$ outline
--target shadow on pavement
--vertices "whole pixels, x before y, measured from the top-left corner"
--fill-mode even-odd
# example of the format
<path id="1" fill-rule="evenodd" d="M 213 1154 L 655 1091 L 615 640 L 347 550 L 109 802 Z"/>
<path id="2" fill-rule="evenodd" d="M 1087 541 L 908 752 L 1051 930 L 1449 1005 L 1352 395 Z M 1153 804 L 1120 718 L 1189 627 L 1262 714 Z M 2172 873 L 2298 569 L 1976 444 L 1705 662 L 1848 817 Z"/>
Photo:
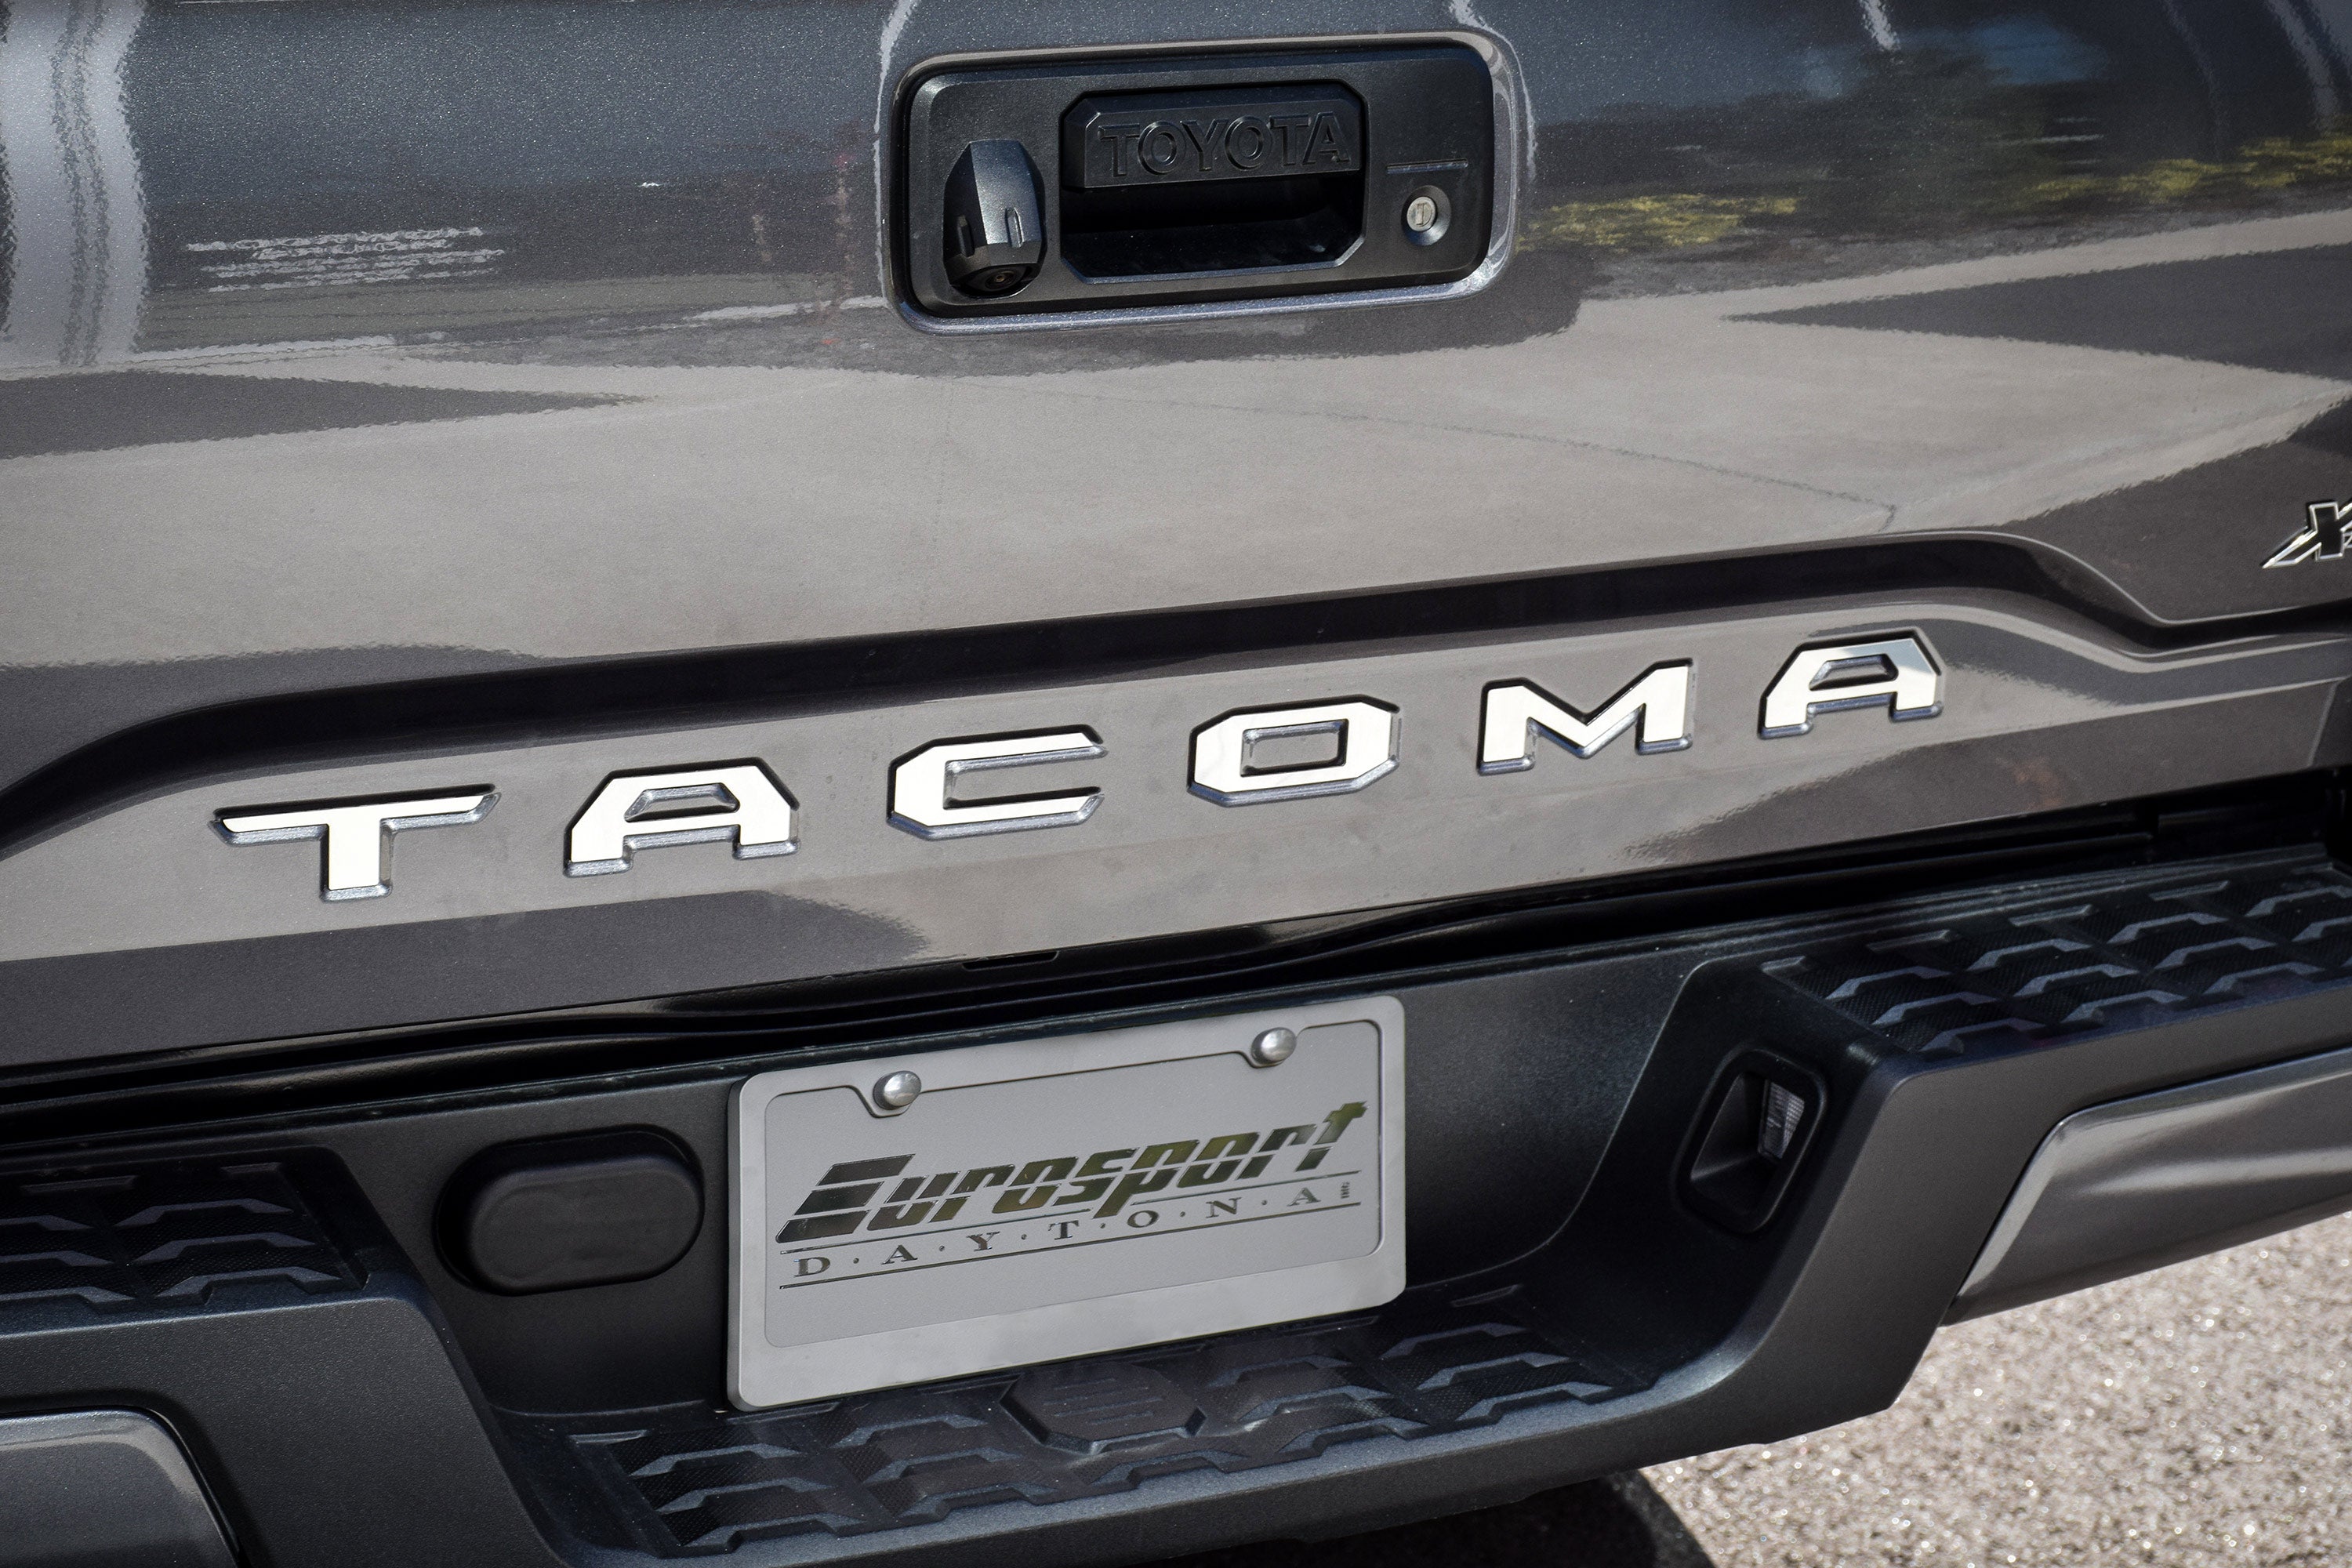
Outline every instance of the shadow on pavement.
<path id="1" fill-rule="evenodd" d="M 1320 1542 L 1275 1541 L 1171 1560 L 1164 1568 L 1714 1568 L 1710 1559 L 1661 1497 L 1635 1472 L 1549 1490 L 1515 1504 Z"/>

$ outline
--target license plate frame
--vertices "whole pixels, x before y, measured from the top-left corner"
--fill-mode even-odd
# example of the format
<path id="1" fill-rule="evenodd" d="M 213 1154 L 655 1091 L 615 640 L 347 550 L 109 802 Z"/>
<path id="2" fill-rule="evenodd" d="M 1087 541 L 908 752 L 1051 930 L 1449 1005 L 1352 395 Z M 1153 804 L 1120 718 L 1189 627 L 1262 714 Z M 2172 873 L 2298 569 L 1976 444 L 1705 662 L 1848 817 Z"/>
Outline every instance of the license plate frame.
<path id="1" fill-rule="evenodd" d="M 1128 1028 L 842 1061 L 758 1074 L 736 1087 L 730 1116 L 729 1395 L 752 1410 L 1370 1308 L 1391 1300 L 1404 1286 L 1403 1009 L 1394 997 L 1378 995 Z M 920 1077 L 921 1094 L 899 1112 L 877 1104 L 876 1087 L 902 1070 Z M 1273 1067 L 1252 1063 L 1250 1043 L 1271 1029 L 1291 1030 L 1297 1048 Z"/>

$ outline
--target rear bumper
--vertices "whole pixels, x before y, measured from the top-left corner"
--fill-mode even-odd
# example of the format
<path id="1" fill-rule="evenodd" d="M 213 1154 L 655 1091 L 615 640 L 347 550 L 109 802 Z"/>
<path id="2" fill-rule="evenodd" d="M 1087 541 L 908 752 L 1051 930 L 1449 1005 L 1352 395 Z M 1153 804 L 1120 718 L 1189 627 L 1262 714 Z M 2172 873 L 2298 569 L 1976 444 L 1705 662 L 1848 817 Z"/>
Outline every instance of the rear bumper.
<path id="1" fill-rule="evenodd" d="M 2352 879 L 2317 849 L 2288 847 L 1386 978 L 1412 1029 L 1413 1289 L 1378 1311 L 1101 1358 L 1160 1418 L 1109 1442 L 1061 1432 L 1010 1373 L 743 1415 L 719 1398 L 720 1226 L 659 1279 L 528 1298 L 491 1298 L 458 1283 L 434 1248 L 432 1205 L 446 1169 L 488 1142 L 554 1131 L 650 1124 L 696 1151 L 709 1188 L 724 1182 L 719 1118 L 740 1062 L 640 1082 L 459 1095 L 192 1144 L 152 1143 L 0 1177 L 17 1236 L 0 1271 L 0 1411 L 121 1408 L 155 1412 L 180 1436 L 245 1552 L 273 1564 L 910 1561 L 1001 1562 L 1010 1535 L 1034 1563 L 1110 1562 L 1274 1534 L 1325 1533 L 1507 1499 L 1563 1481 L 1848 1419 L 1890 1402 L 1938 1324 L 2352 1204 L 2352 1155 L 2326 1131 L 2346 1068 L 2326 1054 L 2351 1039 Z M 1824 1089 L 1812 1135 L 1770 1220 L 1746 1234 L 1700 1215 L 1678 1184 L 1727 1065 L 1760 1050 Z M 2121 1223 L 2086 1223 L 2082 1194 L 2149 1170 L 2209 1177 L 2200 1201 L 2138 1203 Z M 2219 1156 L 2278 1147 L 2282 1116 L 2302 1128 L 2302 1159 L 2252 1182 Z M 2085 1131 L 2154 1116 L 2176 1136 L 2140 1163 Z M 60 1230 L 100 1268 L 42 1262 Z"/>
<path id="2" fill-rule="evenodd" d="M 2091 1107 L 2063 1119 L 2037 1151 L 1960 1290 L 1953 1316 L 1974 1317 L 2191 1257 L 2337 1212 L 2352 1173 L 2352 1051 L 2336 1050 Z"/>

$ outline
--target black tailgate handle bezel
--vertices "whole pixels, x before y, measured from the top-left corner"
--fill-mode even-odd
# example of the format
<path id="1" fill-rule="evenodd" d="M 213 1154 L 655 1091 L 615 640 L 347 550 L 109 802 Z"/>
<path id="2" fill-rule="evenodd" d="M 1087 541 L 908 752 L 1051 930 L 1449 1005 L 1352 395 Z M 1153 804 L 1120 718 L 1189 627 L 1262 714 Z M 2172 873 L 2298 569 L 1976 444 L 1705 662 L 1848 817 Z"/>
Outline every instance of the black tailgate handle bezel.
<path id="1" fill-rule="evenodd" d="M 1067 315 L 1376 289 L 1439 289 L 1476 274 L 1489 260 L 1496 181 L 1494 81 L 1484 57 L 1463 43 L 1438 40 L 1298 50 L 1225 50 L 917 68 L 902 95 L 891 248 L 895 294 L 918 323 Z M 980 269 L 958 235 L 987 237 L 964 210 L 971 149 L 1018 146 L 1036 172 L 1043 247 L 1025 277 Z"/>

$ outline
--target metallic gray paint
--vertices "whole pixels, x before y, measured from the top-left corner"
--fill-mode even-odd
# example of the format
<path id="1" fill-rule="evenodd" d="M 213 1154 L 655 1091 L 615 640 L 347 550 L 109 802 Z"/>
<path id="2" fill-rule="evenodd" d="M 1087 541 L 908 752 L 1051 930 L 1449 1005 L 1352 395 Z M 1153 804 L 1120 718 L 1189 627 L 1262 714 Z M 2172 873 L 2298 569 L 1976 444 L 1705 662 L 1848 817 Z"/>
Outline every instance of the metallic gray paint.
<path id="1" fill-rule="evenodd" d="M 9 0 L 0 79 L 33 87 L 0 129 L 8 204 L 0 459 L 0 1012 L 15 1061 L 574 1004 L 1325 912 L 1766 852 L 2347 762 L 2340 573 L 2262 569 L 2317 496 L 2352 492 L 2352 220 L 2326 121 L 2352 100 L 2340 35 L 2293 47 L 2266 7 L 2057 1 L 1939 19 L 1849 5 L 1378 0 L 1201 17 L 1155 7 L 953 4 L 275 5 Z M 913 331 L 885 267 L 895 99 L 919 64 L 1021 50 L 1325 37 L 1351 34 L 1475 38 L 1505 84 L 1514 236 L 1475 298 L 956 338 Z M 108 777 L 136 797 L 69 825 L 13 815 L 25 780 L 143 721 L 284 692 L 926 633 L 1715 560 L 1797 596 L 1787 551 L 1958 537 L 2012 544 L 2112 623 L 1975 592 L 1379 649 L 1352 647 L 1137 673 L 1042 668 L 986 693 L 911 683 L 852 700 L 772 694 L 742 723 L 603 734 L 575 712 L 418 752 L 400 732 L 333 737 L 299 766 L 217 758 L 189 781 L 160 752 Z M 661 848 L 626 876 L 565 880 L 550 837 L 608 773 L 758 755 L 803 803 L 802 853 L 746 865 L 710 847 Z M 930 844 L 886 829 L 881 779 L 929 740 L 1087 725 L 1108 750 L 1092 772 L 1101 811 L 1067 830 Z M 1359 794 L 1226 814 L 1182 795 L 1182 736 L 1223 711 L 1361 692 L 1403 711 L 1399 770 Z M 501 808 L 468 829 L 404 837 L 396 895 L 331 906 L 289 889 L 290 860 L 188 832 L 224 805 L 434 789 L 494 779 Z M 1697 660 L 1697 743 L 1675 756 L 1540 752 L 1531 771 L 1482 780 L 1469 754 L 1481 682 L 1522 678 L 1590 705 L 1662 657 Z M 1752 703 L 1793 645 L 1918 626 L 1946 666 L 1946 716 L 1925 727 L 1843 713 L 1759 751 Z M 2229 174 L 2268 137 L 2298 150 L 2284 184 Z M 2185 167 L 2190 198 L 2147 196 L 2151 169 Z M 2063 113 L 2093 129 L 2090 153 L 2046 139 Z M 2228 622 L 2283 609 L 2315 616 L 2293 632 Z"/>

